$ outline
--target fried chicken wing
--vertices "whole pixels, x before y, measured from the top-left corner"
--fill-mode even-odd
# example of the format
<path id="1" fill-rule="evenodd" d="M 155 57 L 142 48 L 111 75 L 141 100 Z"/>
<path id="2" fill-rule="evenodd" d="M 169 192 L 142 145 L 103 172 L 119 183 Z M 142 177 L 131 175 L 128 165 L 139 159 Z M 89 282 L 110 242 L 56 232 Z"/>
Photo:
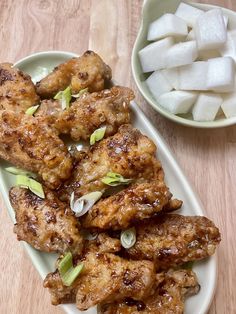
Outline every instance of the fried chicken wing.
<path id="1" fill-rule="evenodd" d="M 136 221 L 145 219 L 150 217 L 162 210 L 164 206 L 168 204 L 172 196 L 164 182 L 154 181 L 137 184 L 134 184 L 118 193 L 100 201 L 91 208 L 86 216 L 82 217 L 82 225 L 86 228 L 114 229 L 113 230 L 126 228 Z"/>
<path id="2" fill-rule="evenodd" d="M 63 188 L 62 193 L 70 195 L 74 191 L 76 196 L 80 196 L 89 192 L 107 189 L 109 186 L 105 185 L 101 180 L 109 172 L 116 172 L 126 178 L 130 178 L 135 180 L 148 179 L 159 179 L 163 177 L 162 170 L 160 162 L 156 160 L 155 156 L 156 146 L 149 138 L 130 125 L 122 125 L 114 136 L 107 138 L 92 146 L 86 158 L 85 158 L 80 162 L 75 170 L 71 179 Z"/>
<path id="3" fill-rule="evenodd" d="M 38 95 L 36 93 L 35 87 L 29 75 L 24 73 L 18 69 L 13 67 L 13 64 L 9 63 L 1 63 L 0 66 L 0 110 L 12 110 L 16 112 L 25 112 L 27 108 L 28 108 L 38 103 L 39 99 Z"/>
<path id="4" fill-rule="evenodd" d="M 9 193 L 10 201 L 15 211 L 16 223 L 13 231 L 17 234 L 17 239 L 20 241 L 25 241 L 34 247 L 34 248 L 44 252 L 56 252 L 63 253 L 69 250 L 78 252 L 82 250 L 83 244 L 83 239 L 80 233 L 80 225 L 68 206 L 64 203 L 58 200 L 54 192 L 44 188 L 45 195 L 45 199 L 40 198 L 27 189 L 18 187 L 13 187 Z"/>
<path id="5" fill-rule="evenodd" d="M 57 132 L 42 118 L 27 115 L 5 110 L 0 112 L 0 157 L 10 162 L 19 167 L 39 174 L 42 178 L 47 186 L 54 189 L 59 187 L 62 182 L 70 177 L 72 169 L 72 159 L 63 141 L 59 138 Z"/>
<path id="6" fill-rule="evenodd" d="M 130 88 L 116 86 L 109 89 L 107 89 L 100 92 L 90 93 L 92 94 L 87 93 L 80 97 L 77 101 L 73 102 L 69 109 L 62 111 L 58 117 L 55 125 L 59 132 L 63 134 L 70 134 L 73 140 L 77 141 L 81 139 L 87 140 L 96 129 L 102 126 L 106 126 L 106 135 L 109 136 L 114 134 L 122 124 L 126 124 L 130 122 L 129 104 L 134 97 L 133 91 Z"/>
<path id="7" fill-rule="evenodd" d="M 47 275 L 44 281 L 44 287 L 49 288 L 52 298 L 52 304 L 56 305 L 67 301 L 72 302 L 76 302 L 77 308 L 81 310 L 85 310 L 103 301 L 110 302 L 132 296 L 133 299 L 142 299 L 148 296 L 155 282 L 155 275 L 154 264 L 149 261 L 129 261 L 110 253 L 100 253 L 96 246 L 92 244 L 88 250 L 80 260 L 84 263 L 84 267 L 82 272 L 72 285 L 68 288 L 63 285 L 58 271 Z"/>
<path id="8" fill-rule="evenodd" d="M 102 59 L 93 51 L 86 51 L 82 56 L 77 58 L 73 58 L 62 64 L 61 64 L 54 69 L 53 72 L 48 75 L 39 82 L 36 85 L 38 95 L 42 98 L 53 98 L 58 91 L 64 90 L 67 86 L 71 85 L 72 93 L 74 94 L 78 93 L 81 89 L 88 88 L 89 92 L 100 91 L 104 89 L 106 81 L 110 80 L 112 75 L 110 67 L 104 63 Z"/>
<path id="9" fill-rule="evenodd" d="M 127 299 L 120 303 L 106 304 L 101 305 L 99 313 L 102 314 L 184 314 L 184 302 L 187 296 L 197 294 L 200 288 L 196 276 L 194 272 L 190 270 L 171 270 L 165 273 L 159 273 L 157 276 L 157 286 L 154 292 L 148 297 L 142 301 L 136 301 L 132 299 Z"/>
<path id="10" fill-rule="evenodd" d="M 166 214 L 137 224 L 136 229 L 136 234 L 137 240 L 134 246 L 127 250 L 129 257 L 136 259 L 145 259 L 154 261 L 157 267 L 164 269 L 183 264 L 190 261 L 200 260 L 213 255 L 221 239 L 219 231 L 212 221 L 202 216 L 185 216 L 173 214 Z"/>

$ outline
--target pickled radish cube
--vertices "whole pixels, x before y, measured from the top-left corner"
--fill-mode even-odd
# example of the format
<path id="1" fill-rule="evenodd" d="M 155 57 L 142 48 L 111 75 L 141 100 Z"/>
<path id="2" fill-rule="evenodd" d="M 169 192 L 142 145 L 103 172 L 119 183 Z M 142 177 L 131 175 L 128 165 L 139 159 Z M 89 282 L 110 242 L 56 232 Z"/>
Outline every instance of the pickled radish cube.
<path id="1" fill-rule="evenodd" d="M 172 90 L 173 89 L 172 86 L 162 73 L 161 71 L 156 71 L 150 75 L 146 81 L 145 81 L 150 91 L 157 100 L 160 95 L 161 95 Z"/>
<path id="2" fill-rule="evenodd" d="M 198 61 L 186 66 L 179 67 L 179 89 L 182 90 L 207 90 L 206 81 L 208 65 L 208 63 L 204 61 Z"/>
<path id="3" fill-rule="evenodd" d="M 174 89 L 178 90 L 179 88 L 179 73 L 178 68 L 169 68 L 171 69 L 166 69 L 162 70 L 162 72 L 166 79 L 167 79 Z"/>
<path id="4" fill-rule="evenodd" d="M 215 118 L 219 109 L 222 104 L 223 100 L 222 98 L 219 94 L 211 93 L 203 93 L 201 94 L 200 94 L 194 106 L 192 111 L 193 117 L 194 120 L 199 121 L 213 121 Z"/>
<path id="5" fill-rule="evenodd" d="M 192 92 L 178 91 L 172 91 L 161 95 L 158 99 L 159 104 L 170 112 L 174 114 L 184 114 L 189 112 L 197 97 L 197 94 Z"/>
<path id="6" fill-rule="evenodd" d="M 232 57 L 236 62 L 236 30 L 231 30 L 233 31 L 228 31 L 227 36 L 227 40 L 225 44 L 220 50 L 220 52 L 221 56 L 225 56 L 224 57 L 228 56 Z"/>
<path id="7" fill-rule="evenodd" d="M 151 72 L 156 70 L 165 68 L 166 64 L 165 60 L 167 51 L 173 44 L 174 46 L 174 39 L 169 37 L 151 44 L 150 44 L 139 51 L 139 56 L 142 68 L 144 73 L 147 72 Z"/>
<path id="8" fill-rule="evenodd" d="M 149 26 L 147 38 L 150 41 L 159 39 L 170 36 L 178 36 L 176 37 L 183 36 L 187 36 L 188 32 L 188 30 L 186 22 L 182 19 L 174 15 L 174 14 L 167 13 L 161 16 L 161 17 L 150 24 Z"/>
<path id="9" fill-rule="evenodd" d="M 188 41 L 190 41 L 195 40 L 196 36 L 195 35 L 194 29 L 192 29 L 188 34 L 185 40 Z"/>
<path id="10" fill-rule="evenodd" d="M 232 93 L 231 93 L 224 96 L 223 102 L 221 106 L 222 109 L 226 117 L 229 118 L 235 116 L 236 116 L 236 92 Z"/>
<path id="11" fill-rule="evenodd" d="M 204 14 L 204 11 L 194 7 L 185 3 L 180 3 L 175 13 L 175 15 L 185 20 L 188 26 L 193 27 L 195 24 L 198 17 L 202 14 Z"/>
<path id="12" fill-rule="evenodd" d="M 219 51 L 217 50 L 203 50 L 198 52 L 198 60 L 205 61 L 209 60 L 209 59 L 221 57 L 221 55 Z"/>
<path id="13" fill-rule="evenodd" d="M 167 68 L 171 68 L 189 64 L 193 63 L 197 58 L 198 54 L 197 46 L 196 41 L 190 41 L 186 42 L 183 42 L 176 44 L 167 50 L 166 57 L 166 66 Z"/>
<path id="14" fill-rule="evenodd" d="M 232 58 L 230 57 L 219 57 L 221 58 L 216 58 L 208 60 L 207 86 L 207 89 L 210 90 L 221 92 L 227 92 L 232 91 L 234 90 L 235 76 L 235 64 Z"/>
<path id="15" fill-rule="evenodd" d="M 221 47 L 226 43 L 227 37 L 227 32 L 221 9 L 212 9 L 199 16 L 196 23 L 194 30 L 195 30 L 196 38 L 199 50 L 201 50 L 216 49 Z"/>

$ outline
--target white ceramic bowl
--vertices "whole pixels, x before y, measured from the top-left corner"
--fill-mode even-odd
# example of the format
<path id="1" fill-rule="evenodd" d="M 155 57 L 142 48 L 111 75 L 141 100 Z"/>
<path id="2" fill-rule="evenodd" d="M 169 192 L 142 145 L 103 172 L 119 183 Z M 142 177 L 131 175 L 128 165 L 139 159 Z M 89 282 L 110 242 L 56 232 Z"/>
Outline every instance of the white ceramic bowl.
<path id="1" fill-rule="evenodd" d="M 134 79 L 137 85 L 139 90 L 148 103 L 158 112 L 165 117 L 173 121 L 183 125 L 195 127 L 200 128 L 216 128 L 223 127 L 231 125 L 236 124 L 236 117 L 226 118 L 224 117 L 223 113 L 218 116 L 215 121 L 209 122 L 200 122 L 192 120 L 192 115 L 184 115 L 186 116 L 175 115 L 169 112 L 158 103 L 149 90 L 144 81 L 147 77 L 147 74 L 142 73 L 141 65 L 139 59 L 138 52 L 144 47 L 150 43 L 147 40 L 147 33 L 149 24 L 153 21 L 158 18 L 165 13 L 174 13 L 181 1 L 179 0 L 146 0 L 143 5 L 142 18 L 140 29 L 135 42 L 132 53 L 132 70 Z M 222 8 L 224 15 L 228 16 L 229 20 L 229 29 L 236 29 L 236 13 L 228 9 Z M 183 1 L 203 10 L 208 10 L 216 7 L 216 6 L 205 4 L 193 3 L 189 1 Z"/>

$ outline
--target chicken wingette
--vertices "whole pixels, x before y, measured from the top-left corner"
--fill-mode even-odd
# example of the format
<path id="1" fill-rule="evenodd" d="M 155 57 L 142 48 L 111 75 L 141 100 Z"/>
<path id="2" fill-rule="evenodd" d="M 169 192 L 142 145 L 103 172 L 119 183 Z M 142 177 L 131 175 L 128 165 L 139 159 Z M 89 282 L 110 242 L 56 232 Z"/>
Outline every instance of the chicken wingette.
<path id="1" fill-rule="evenodd" d="M 86 51 L 81 57 L 73 58 L 58 66 L 54 68 L 54 70 L 39 82 L 36 85 L 37 93 L 42 99 L 47 98 L 52 98 L 60 91 L 64 90 L 66 87 L 70 86 L 73 94 L 79 93 L 78 92 L 83 89 L 88 88 L 89 92 L 100 91 L 104 89 L 106 82 L 110 81 L 112 75 L 110 67 L 106 64 L 103 61 L 95 52 L 91 51 Z"/>
<path id="2" fill-rule="evenodd" d="M 54 252 L 63 253 L 69 250 L 79 252 L 83 249 L 83 238 L 80 233 L 80 225 L 78 221 L 74 216 L 69 207 L 63 202 L 59 201 L 55 193 L 49 190 L 44 187 L 45 199 L 42 199 L 34 194 L 28 189 L 17 187 L 15 187 L 10 190 L 9 195 L 10 201 L 15 211 L 16 225 L 15 223 L 14 231 L 17 235 L 17 239 L 20 241 L 24 241 L 31 245 L 36 249 L 45 252 Z"/>
<path id="3" fill-rule="evenodd" d="M 64 181 L 70 177 L 73 164 L 72 158 L 69 153 L 67 147 L 59 137 L 56 131 L 48 124 L 44 118 L 38 117 L 33 117 L 25 114 L 21 114 L 11 111 L 4 110 L 0 112 L 0 158 L 4 159 L 21 168 L 37 173 L 44 181 L 47 186 L 53 189 L 58 188 L 62 183 Z"/>
<path id="4" fill-rule="evenodd" d="M 186 263 L 192 261 L 200 260 L 213 255 L 221 239 L 219 231 L 212 221 L 202 216 L 185 216 L 174 214 L 165 214 L 143 222 L 139 222 L 136 226 L 136 242 L 133 247 L 129 248 L 127 251 L 129 257 L 133 259 L 145 259 L 154 261 L 158 268 L 165 269 Z"/>

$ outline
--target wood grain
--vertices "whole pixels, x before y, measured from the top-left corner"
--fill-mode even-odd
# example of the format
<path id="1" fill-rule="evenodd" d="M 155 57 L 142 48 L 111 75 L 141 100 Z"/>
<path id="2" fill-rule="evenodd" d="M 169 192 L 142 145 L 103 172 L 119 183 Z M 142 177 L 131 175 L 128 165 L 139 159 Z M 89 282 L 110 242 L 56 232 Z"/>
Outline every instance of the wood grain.
<path id="1" fill-rule="evenodd" d="M 235 185 L 236 179 L 236 127 L 214 130 L 199 130 L 180 126 L 166 120 L 151 109 L 137 91 L 131 74 L 130 59 L 132 48 L 139 27 L 142 4 L 141 0 L 18 0 L 0 0 L 0 61 L 15 61 L 34 52 L 46 50 L 64 50 L 81 53 L 88 48 L 96 50 L 112 66 L 115 79 L 123 85 L 131 86 L 136 92 L 136 100 L 153 123 L 162 134 L 174 152 L 177 159 L 199 194 L 206 209 L 207 215 L 214 220 L 221 230 L 223 239 L 218 252 L 219 258 L 219 275 L 218 286 L 210 313 L 225 314 L 236 313 L 236 297 L 234 283 L 236 276 L 236 262 L 235 233 L 236 217 L 234 213 L 236 201 Z M 48 293 L 42 286 L 42 281 L 23 249 L 16 240 L 12 230 L 12 224 L 2 201 L 0 201 L 1 210 L 0 215 L 1 234 L 0 251 L 0 314 L 58 314 L 63 312 L 60 308 L 51 306 Z M 236 0 L 209 0 L 198 2 L 216 4 L 236 10 Z"/>

